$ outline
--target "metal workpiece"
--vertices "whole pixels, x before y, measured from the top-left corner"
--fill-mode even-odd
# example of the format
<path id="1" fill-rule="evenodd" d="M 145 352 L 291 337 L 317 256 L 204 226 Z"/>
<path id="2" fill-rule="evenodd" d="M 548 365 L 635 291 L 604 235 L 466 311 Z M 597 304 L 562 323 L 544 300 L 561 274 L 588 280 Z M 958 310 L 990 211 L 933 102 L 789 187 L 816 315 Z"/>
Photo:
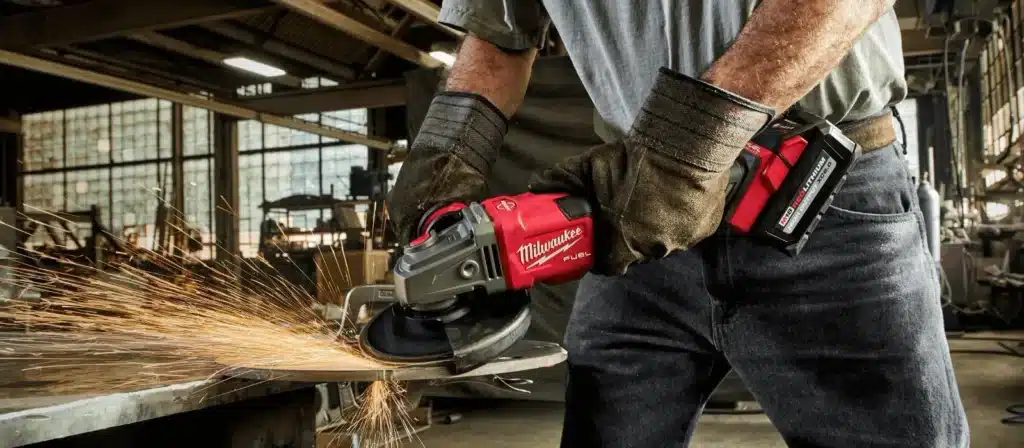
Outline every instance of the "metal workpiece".
<path id="1" fill-rule="evenodd" d="M 264 381 L 283 381 L 303 383 L 388 380 L 395 381 L 440 380 L 452 380 L 501 375 L 553 366 L 565 361 L 568 353 L 556 343 L 522 340 L 491 362 L 465 373 L 452 374 L 444 363 L 411 364 L 374 370 L 350 371 L 325 370 L 271 369 L 238 367 L 224 373 L 233 377 Z"/>
<path id="2" fill-rule="evenodd" d="M 310 443 L 315 432 L 314 409 L 316 394 L 311 385 L 282 382 L 253 383 L 249 380 L 216 380 L 196 381 L 131 392 L 91 396 L 61 396 L 6 398 L 0 400 L 0 438 L 3 446 L 14 447 L 61 439 L 79 440 L 82 446 L 126 446 L 109 440 L 159 440 L 165 446 L 203 445 L 213 439 L 233 440 L 235 446 L 270 446 L 260 444 L 259 440 L 267 440 L 268 432 L 275 437 L 287 437 L 298 446 L 307 438 Z M 117 431 L 122 437 L 111 437 L 111 431 Z M 145 427 L 133 424 L 147 422 Z M 196 433 L 209 432 L 205 437 Z"/>

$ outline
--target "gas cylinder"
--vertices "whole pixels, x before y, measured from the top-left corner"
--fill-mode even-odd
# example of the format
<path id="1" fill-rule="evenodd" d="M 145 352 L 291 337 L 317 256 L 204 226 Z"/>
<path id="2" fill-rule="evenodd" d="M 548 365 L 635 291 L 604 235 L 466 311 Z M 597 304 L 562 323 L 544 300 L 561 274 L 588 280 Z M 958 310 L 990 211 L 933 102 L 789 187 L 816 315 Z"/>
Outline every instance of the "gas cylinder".
<path id="1" fill-rule="evenodd" d="M 926 233 L 926 239 L 930 253 L 936 261 L 940 261 L 940 199 L 939 194 L 927 179 L 922 179 L 918 185 L 917 192 L 919 204 L 924 218 L 924 225 Z"/>

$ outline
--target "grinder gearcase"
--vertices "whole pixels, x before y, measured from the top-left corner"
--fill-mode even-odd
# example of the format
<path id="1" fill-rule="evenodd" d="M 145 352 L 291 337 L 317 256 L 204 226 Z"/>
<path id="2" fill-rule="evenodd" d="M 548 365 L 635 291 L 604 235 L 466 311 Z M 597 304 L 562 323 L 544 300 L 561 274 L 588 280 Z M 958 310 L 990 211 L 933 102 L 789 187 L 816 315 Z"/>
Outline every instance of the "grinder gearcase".
<path id="1" fill-rule="evenodd" d="M 580 278 L 592 266 L 593 228 L 589 204 L 585 200 L 561 194 L 524 194 L 501 196 L 469 204 L 450 204 L 431 213 L 424 221 L 422 236 L 405 247 L 393 270 L 394 285 L 369 285 L 351 289 L 346 301 L 348 312 L 366 303 L 391 302 L 390 306 L 377 313 L 360 331 L 359 342 L 364 353 L 382 362 L 399 364 L 446 362 L 454 374 L 469 371 L 497 357 L 523 337 L 530 324 L 528 288 L 539 282 L 556 283 Z"/>

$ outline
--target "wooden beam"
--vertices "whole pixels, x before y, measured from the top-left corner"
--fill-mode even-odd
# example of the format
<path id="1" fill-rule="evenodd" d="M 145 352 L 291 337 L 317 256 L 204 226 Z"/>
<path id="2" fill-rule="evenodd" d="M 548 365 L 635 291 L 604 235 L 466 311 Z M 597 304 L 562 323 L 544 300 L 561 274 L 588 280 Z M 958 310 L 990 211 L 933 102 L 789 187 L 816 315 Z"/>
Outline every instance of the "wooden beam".
<path id="1" fill-rule="evenodd" d="M 276 2 L 286 6 L 299 13 L 348 34 L 365 43 L 372 45 L 418 65 L 431 68 L 443 65 L 443 63 L 415 47 L 388 35 L 347 16 L 335 9 L 328 7 L 316 0 L 275 0 Z"/>
<path id="2" fill-rule="evenodd" d="M 240 17 L 267 11 L 276 7 L 260 6 L 260 2 L 249 0 L 190 0 L 156 1 L 122 0 L 94 0 L 78 4 L 52 8 L 0 18 L 0 47 L 11 50 L 22 50 L 36 46 L 48 46 L 92 41 L 142 31 L 176 27 L 203 22 Z"/>
<path id="3" fill-rule="evenodd" d="M 11 117 L 0 115 L 0 132 L 5 133 L 19 134 L 22 133 L 22 123 L 19 118 Z"/>
<path id="4" fill-rule="evenodd" d="M 928 37 L 925 29 L 916 29 L 912 30 L 904 30 L 901 32 L 903 51 L 905 57 L 912 55 L 926 54 L 935 52 L 942 53 L 944 46 L 944 38 L 940 37 Z M 959 46 L 955 46 L 952 48 L 959 48 Z"/>
<path id="5" fill-rule="evenodd" d="M 413 15 L 427 23 L 432 25 L 450 35 L 459 39 L 463 37 L 464 33 L 437 22 L 440 12 L 440 8 L 434 3 L 424 0 L 387 0 L 391 3 Z"/>
<path id="6" fill-rule="evenodd" d="M 46 60 L 0 49 L 0 63 L 102 86 L 143 96 L 156 98 L 204 109 L 238 118 L 256 121 L 336 139 L 349 143 L 365 145 L 376 149 L 390 150 L 395 146 L 392 142 L 340 129 L 290 117 L 270 114 L 243 106 L 203 96 L 166 89 Z"/>
<path id="7" fill-rule="evenodd" d="M 163 78 L 176 85 L 175 89 L 193 92 L 205 91 L 217 95 L 227 95 L 234 94 L 234 89 L 227 90 L 224 85 L 233 84 L 224 79 L 197 79 L 177 73 L 173 73 L 146 65 L 110 57 L 108 54 L 71 46 L 65 47 L 58 47 L 60 52 L 45 51 L 49 56 L 67 58 L 71 56 L 89 65 L 104 69 L 108 72 L 115 71 L 119 72 L 118 76 L 124 76 L 124 72 L 134 72 L 137 78 L 141 75 L 147 75 L 152 78 Z M 155 84 L 151 80 L 149 84 Z M 208 72 L 203 74 L 209 76 Z"/>
<path id="8" fill-rule="evenodd" d="M 222 62 L 229 56 L 216 51 L 198 47 L 189 43 L 153 31 L 144 31 L 128 36 L 132 39 L 142 43 L 193 58 L 202 60 L 215 66 L 226 67 Z M 300 89 L 302 85 L 302 79 L 296 76 L 288 74 L 271 78 L 265 77 L 239 69 L 232 69 L 238 73 L 242 74 L 256 82 L 268 82 Z"/>
<path id="9" fill-rule="evenodd" d="M 369 60 L 362 71 L 362 77 L 368 77 L 380 69 L 384 62 L 388 53 L 378 48 Z M 407 14 L 391 32 L 391 36 L 397 39 L 401 39 L 415 20 L 415 16 L 411 14 Z"/>
<path id="10" fill-rule="evenodd" d="M 328 75 L 344 79 L 353 79 L 356 75 L 355 70 L 343 64 L 275 39 L 268 39 L 250 30 L 224 22 L 218 22 L 199 25 L 206 30 L 280 56 L 291 59 L 321 71 Z"/>
<path id="11" fill-rule="evenodd" d="M 366 82 L 334 87 L 322 88 L 268 95 L 244 100 L 244 104 L 255 109 L 281 115 L 294 115 L 361 108 L 380 108 L 404 105 L 406 101 L 405 84 L 402 79 Z"/>

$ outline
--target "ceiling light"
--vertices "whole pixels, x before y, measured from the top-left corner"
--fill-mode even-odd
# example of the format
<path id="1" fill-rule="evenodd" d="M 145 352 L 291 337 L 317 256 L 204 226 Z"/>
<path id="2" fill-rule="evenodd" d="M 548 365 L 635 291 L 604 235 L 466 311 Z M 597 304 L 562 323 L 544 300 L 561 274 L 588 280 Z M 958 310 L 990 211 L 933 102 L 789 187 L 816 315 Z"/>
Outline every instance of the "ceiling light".
<path id="1" fill-rule="evenodd" d="M 440 51 L 433 51 L 429 53 L 430 56 L 446 65 L 446 66 L 450 67 L 454 64 L 456 57 L 451 53 Z"/>
<path id="2" fill-rule="evenodd" d="M 227 65 L 269 78 L 282 76 L 286 74 L 286 72 L 279 68 L 263 63 L 244 57 L 233 57 L 222 60 Z"/>

